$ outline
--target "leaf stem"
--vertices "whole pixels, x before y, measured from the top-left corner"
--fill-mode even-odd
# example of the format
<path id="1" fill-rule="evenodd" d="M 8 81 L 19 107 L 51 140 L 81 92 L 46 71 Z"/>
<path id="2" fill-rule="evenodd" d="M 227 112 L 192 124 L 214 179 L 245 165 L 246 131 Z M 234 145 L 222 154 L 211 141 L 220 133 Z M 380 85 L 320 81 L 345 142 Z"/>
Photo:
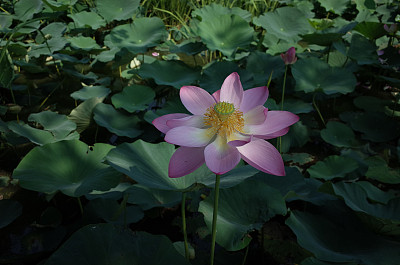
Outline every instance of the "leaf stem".
<path id="1" fill-rule="evenodd" d="M 313 98 L 313 105 L 317 112 L 320 118 L 324 125 L 325 127 L 326 125 L 324 119 L 315 101 L 316 93 L 314 93 Z"/>
<path id="2" fill-rule="evenodd" d="M 186 260 L 189 260 L 189 253 L 188 242 L 186 224 L 186 217 L 185 213 L 186 207 L 186 192 L 182 192 L 181 212 L 182 218 L 182 227 L 184 238 L 185 256 Z"/>
<path id="3" fill-rule="evenodd" d="M 82 216 L 83 216 L 83 208 L 82 203 L 79 196 L 78 198 L 77 196 L 77 199 L 80 211 Z"/>
<path id="4" fill-rule="evenodd" d="M 210 261 L 210 265 L 213 265 L 214 263 L 215 244 L 216 238 L 216 227 L 217 223 L 218 207 L 219 193 L 220 175 L 218 174 L 216 174 L 215 188 L 214 191 L 214 206 L 213 211 L 212 230 L 212 235 L 211 250 Z"/>

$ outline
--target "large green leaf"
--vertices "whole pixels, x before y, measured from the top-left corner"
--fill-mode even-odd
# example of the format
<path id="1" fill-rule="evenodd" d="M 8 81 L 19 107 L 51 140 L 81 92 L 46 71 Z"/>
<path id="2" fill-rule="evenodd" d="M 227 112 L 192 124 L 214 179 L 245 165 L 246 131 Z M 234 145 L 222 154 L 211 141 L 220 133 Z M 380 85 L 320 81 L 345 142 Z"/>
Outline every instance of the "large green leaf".
<path id="1" fill-rule="evenodd" d="M 340 156 L 333 155 L 326 158 L 322 161 L 318 161 L 315 165 L 311 166 L 307 171 L 308 171 L 311 177 L 316 178 L 322 179 L 329 180 L 336 178 L 344 178 L 347 174 L 352 172 L 358 168 L 358 163 L 353 159 Z"/>
<path id="2" fill-rule="evenodd" d="M 96 97 L 99 98 L 104 98 L 108 96 L 111 92 L 111 91 L 108 87 L 99 85 L 101 86 L 86 86 L 79 90 L 72 93 L 71 94 L 70 96 L 76 100 L 80 100 L 84 101 L 88 99 Z"/>
<path id="3" fill-rule="evenodd" d="M 149 87 L 141 85 L 134 85 L 129 86 L 125 87 L 122 92 L 119 93 L 112 96 L 111 100 L 113 105 L 117 108 L 122 108 L 131 113 L 139 110 L 143 110 L 149 107 L 150 103 L 153 102 L 155 96 L 155 92 Z"/>
<path id="4" fill-rule="evenodd" d="M 17 201 L 6 199 L 2 199 L 4 200 L 0 200 L 0 213 L 1 211 L 0 220 L 0 229 L 4 227 L 13 222 L 16 218 L 22 214 L 22 210 L 23 206 Z"/>
<path id="5" fill-rule="evenodd" d="M 301 39 L 300 35 L 310 33 L 314 30 L 302 12 L 298 9 L 294 7 L 280 7 L 273 12 L 269 12 L 257 18 L 253 19 L 254 24 L 262 27 L 267 30 L 267 34 L 271 34 L 275 36 L 280 39 L 288 41 L 290 43 L 294 43 Z"/>
<path id="6" fill-rule="evenodd" d="M 56 51 L 63 49 L 68 42 L 66 38 L 63 36 L 67 29 L 66 24 L 59 22 L 53 22 L 48 25 L 42 29 L 40 33 L 38 33 L 35 39 L 37 43 L 33 44 L 28 52 L 29 56 L 36 57 L 36 58 L 42 55 L 48 55 L 52 54 Z"/>
<path id="7" fill-rule="evenodd" d="M 320 1 L 321 6 L 323 6 L 326 10 L 326 11 L 335 13 L 336 14 L 341 15 L 345 9 L 346 9 L 348 4 L 350 4 L 350 1 L 348 0 L 318 0 L 319 3 Z"/>
<path id="8" fill-rule="evenodd" d="M 254 230 L 261 228 L 263 224 L 271 218 L 278 214 L 282 215 L 286 214 L 286 206 L 283 198 L 279 191 L 259 181 L 248 180 L 238 185 L 228 189 L 224 189 L 220 191 L 217 227 L 216 242 L 227 250 L 232 251 L 243 249 L 250 243 L 251 239 L 249 233 Z M 212 226 L 214 198 L 214 192 L 212 192 L 208 198 L 200 203 L 199 212 L 203 213 L 205 222 L 210 230 Z"/>
<path id="9" fill-rule="evenodd" d="M 126 115 L 114 109 L 112 105 L 102 103 L 98 103 L 94 109 L 94 119 L 98 125 L 107 128 L 111 132 L 116 134 L 120 136 L 124 136 L 132 138 L 139 136 L 142 132 L 138 125 L 139 119 L 137 116 L 132 116 Z"/>
<path id="10" fill-rule="evenodd" d="M 94 224 L 83 227 L 76 232 L 55 252 L 50 257 L 43 265 L 65 265 L 69 264 L 82 265 L 107 265 L 111 264 L 126 265 L 138 264 L 145 265 L 152 265 L 156 264 L 161 265 L 187 265 L 189 264 L 175 249 L 172 243 L 166 236 L 160 235 L 153 235 L 143 232 L 133 232 L 129 230 L 119 229 L 110 224 Z"/>
<path id="11" fill-rule="evenodd" d="M 384 29 L 382 23 L 376 22 L 372 22 L 364 21 L 362 22 L 357 24 L 357 26 L 353 29 L 359 32 L 369 39 L 374 40 L 379 38 L 383 36 L 387 33 Z"/>
<path id="12" fill-rule="evenodd" d="M 93 111 L 97 104 L 101 103 L 104 99 L 105 98 L 99 98 L 95 97 L 87 100 L 78 105 L 77 107 L 73 109 L 68 117 L 68 119 L 76 123 L 77 127 L 77 132 L 80 133 L 89 127 L 91 123 L 93 114 Z"/>
<path id="13" fill-rule="evenodd" d="M 372 42 L 362 36 L 358 34 L 354 34 L 351 40 L 350 49 L 349 47 L 348 53 L 347 55 L 351 58 L 355 60 L 356 60 L 359 65 L 372 64 L 379 64 L 377 52 L 378 47 Z"/>
<path id="14" fill-rule="evenodd" d="M 120 25 L 116 27 L 111 30 L 110 34 L 105 37 L 105 44 L 111 48 L 127 49 L 130 52 L 135 54 L 138 53 L 142 53 L 146 52 L 148 48 L 156 46 L 163 40 L 166 38 L 167 33 L 165 29 L 165 25 L 161 19 L 157 17 L 143 17 L 135 19 L 132 24 L 126 24 Z"/>
<path id="15" fill-rule="evenodd" d="M 362 138 L 375 142 L 386 142 L 397 138 L 400 134 L 400 123 L 396 120 L 380 112 L 375 112 L 367 111 L 369 112 L 357 113 L 350 113 L 346 115 L 343 112 L 339 117 L 349 123 L 354 130 L 358 131 L 363 133 Z"/>
<path id="16" fill-rule="evenodd" d="M 21 122 L 12 121 L 8 123 L 9 129 L 18 134 L 29 139 L 32 142 L 39 145 L 43 145 L 60 141 L 64 140 L 68 140 L 79 139 L 79 134 L 75 131 L 76 127 L 76 124 L 69 120 L 68 120 L 66 116 L 49 111 L 43 111 L 45 112 L 35 113 L 31 114 L 27 119 L 32 122 L 36 122 L 42 125 L 43 129 L 35 128 Z"/>
<path id="17" fill-rule="evenodd" d="M 253 40 L 254 31 L 252 27 L 250 27 L 249 23 L 244 20 L 240 17 L 236 15 L 223 15 L 219 16 L 215 16 L 210 19 L 205 20 L 201 21 L 198 25 L 198 33 L 202 40 L 210 50 L 218 50 L 228 57 L 232 57 L 238 48 L 246 48 Z"/>
<path id="18" fill-rule="evenodd" d="M 178 89 L 185 85 L 189 85 L 194 84 L 200 79 L 200 73 L 199 69 L 191 68 L 182 62 L 178 61 L 163 61 L 157 60 L 150 64 L 146 64 L 142 65 L 138 72 L 141 77 L 146 78 L 153 78 L 156 83 L 160 85 L 167 85 L 172 86 Z"/>
<path id="19" fill-rule="evenodd" d="M 316 258 L 326 261 L 335 262 L 356 262 L 357 264 L 376 265 L 397 265 L 400 261 L 400 242 L 394 240 L 389 238 L 379 236 L 368 230 L 360 222 L 359 218 L 348 208 L 341 201 L 333 201 L 320 207 L 313 207 L 312 212 L 308 212 L 292 211 L 286 223 L 294 232 L 300 245 L 314 254 Z"/>
<path id="20" fill-rule="evenodd" d="M 109 223 L 117 224 L 121 225 L 135 223 L 142 219 L 144 216 L 142 209 L 138 206 L 124 206 L 123 204 L 119 204 L 116 200 L 112 199 L 99 198 L 92 200 L 86 205 L 84 214 L 93 222 L 100 221 L 104 220 Z M 102 220 L 96 220 L 100 218 Z"/>
<path id="21" fill-rule="evenodd" d="M 53 193 L 59 191 L 69 196 L 75 197 L 79 197 L 88 193 L 94 190 L 107 190 L 117 185 L 120 180 L 121 175 L 108 165 L 102 163 L 106 154 L 114 147 L 110 145 L 99 143 L 90 148 L 83 142 L 75 140 L 52 143 L 32 149 L 21 161 L 13 173 L 13 178 L 18 179 L 21 187 L 28 189 L 46 193 Z"/>
<path id="22" fill-rule="evenodd" d="M 330 121 L 326 124 L 326 128 L 322 130 L 321 131 L 320 133 L 322 138 L 325 142 L 329 143 L 337 147 L 356 147 L 360 145 L 358 141 L 356 140 L 355 135 L 352 129 L 348 126 L 342 123 L 334 121 Z"/>
<path id="23" fill-rule="evenodd" d="M 354 91 L 357 81 L 354 74 L 343 68 L 330 67 L 332 66 L 317 58 L 307 58 L 305 59 L 299 60 L 292 66 L 292 74 L 296 81 L 296 85 L 295 90 L 299 91 L 303 91 L 307 93 L 317 91 L 322 91 L 326 94 L 329 95 L 337 93 L 346 94 Z"/>
<path id="24" fill-rule="evenodd" d="M 378 156 L 373 156 L 368 158 L 364 160 L 368 165 L 368 170 L 365 175 L 367 176 L 365 177 L 372 179 L 377 180 L 383 183 L 394 184 L 399 184 L 400 182 L 400 171 L 389 167 L 386 162 L 382 157 Z"/>
<path id="25" fill-rule="evenodd" d="M 180 178 L 169 178 L 168 173 L 168 167 L 170 159 L 175 150 L 174 146 L 165 142 L 157 144 L 152 144 L 139 140 L 133 143 L 125 143 L 118 146 L 107 155 L 107 160 L 109 164 L 119 171 L 127 175 L 142 185 L 149 188 L 168 190 L 184 190 L 196 183 L 202 183 L 204 179 L 215 178 L 211 171 L 203 170 L 200 172 L 195 171 L 195 172 Z"/>
<path id="26" fill-rule="evenodd" d="M 152 189 L 144 186 L 135 184 L 125 191 L 128 196 L 128 203 L 135 204 L 139 205 L 143 210 L 147 210 L 156 207 L 171 207 L 175 206 L 181 202 L 182 198 L 182 194 L 179 192 L 167 190 Z"/>
<path id="27" fill-rule="evenodd" d="M 39 13 L 43 8 L 43 2 L 40 0 L 20 0 L 15 3 L 15 5 L 14 9 L 16 17 L 19 20 L 24 22 L 30 19 L 35 15 L 33 14 Z"/>
<path id="28" fill-rule="evenodd" d="M 300 171 L 295 167 L 285 167 L 286 175 L 284 176 L 278 176 L 272 175 L 262 172 L 260 172 L 253 177 L 253 179 L 259 180 L 276 189 L 280 191 L 281 195 L 284 196 L 287 201 L 300 200 L 306 201 L 318 205 L 324 205 L 325 202 L 329 200 L 335 199 L 335 197 L 317 191 L 322 184 L 323 183 L 315 179 L 309 178 L 304 178 Z"/>
<path id="29" fill-rule="evenodd" d="M 212 93 L 220 89 L 223 83 L 227 76 L 229 76 L 232 72 L 236 72 L 239 74 L 243 88 L 246 89 L 254 87 L 252 79 L 252 74 L 248 71 L 241 68 L 235 63 L 230 61 L 224 61 L 220 62 L 214 61 L 205 67 L 200 82 L 200 86 L 204 89 L 211 93 Z"/>
<path id="30" fill-rule="evenodd" d="M 106 25 L 106 23 L 97 13 L 93 12 L 82 11 L 82 12 L 70 14 L 68 16 L 72 18 L 74 21 L 74 26 L 77 28 L 83 28 L 88 27 L 93 29 L 97 29 Z"/>
<path id="31" fill-rule="evenodd" d="M 209 4 L 211 5 L 207 5 L 201 8 L 194 10 L 191 15 L 193 17 L 197 16 L 201 18 L 202 21 L 209 20 L 219 16 L 230 14 L 238 15 L 239 16 L 246 21 L 249 22 L 251 21 L 251 14 L 249 11 L 236 7 L 230 8 L 214 3 Z"/>
<path id="32" fill-rule="evenodd" d="M 96 0 L 97 7 L 97 11 L 108 23 L 114 20 L 118 20 L 118 21 L 132 18 L 135 12 L 139 6 L 140 0 Z"/>
<path id="33" fill-rule="evenodd" d="M 12 81 L 14 77 L 14 71 L 12 61 L 10 57 L 9 56 L 8 50 L 4 48 L 2 48 L 0 54 L 0 66 L 2 70 L 0 72 L 0 86 L 7 88 L 10 88 L 11 86 Z"/>
<path id="34" fill-rule="evenodd" d="M 385 193 L 374 186 L 370 184 L 365 185 L 366 181 L 362 186 L 359 182 L 353 183 L 349 183 L 339 182 L 332 185 L 335 193 L 343 198 L 345 202 L 349 207 L 355 211 L 359 212 L 363 212 L 368 214 L 379 218 L 395 220 L 400 221 L 400 197 L 389 200 L 391 196 L 387 193 Z M 387 201 L 386 204 L 378 203 L 371 203 L 371 199 L 372 200 L 377 198 L 381 200 Z M 373 196 L 368 196 L 371 194 Z"/>
<path id="35" fill-rule="evenodd" d="M 274 56 L 258 51 L 256 51 L 251 53 L 247 59 L 246 70 L 250 71 L 254 75 L 254 79 L 255 85 L 260 86 L 265 86 L 268 82 L 270 76 L 272 73 L 272 79 L 279 78 L 283 75 L 285 70 L 285 66 L 283 60 L 278 56 Z"/>
<path id="36" fill-rule="evenodd" d="M 76 49 L 81 49 L 85 51 L 89 51 L 95 49 L 101 49 L 101 48 L 94 39 L 90 37 L 78 36 L 76 37 L 72 37 L 68 39 L 71 44 L 72 47 Z"/>

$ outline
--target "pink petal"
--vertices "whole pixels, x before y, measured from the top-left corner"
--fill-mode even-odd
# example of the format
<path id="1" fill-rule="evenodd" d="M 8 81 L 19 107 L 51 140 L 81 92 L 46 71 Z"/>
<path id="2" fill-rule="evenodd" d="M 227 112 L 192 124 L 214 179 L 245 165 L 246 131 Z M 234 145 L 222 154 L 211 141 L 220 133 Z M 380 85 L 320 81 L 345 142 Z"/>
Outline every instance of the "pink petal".
<path id="1" fill-rule="evenodd" d="M 228 138 L 228 144 L 235 147 L 240 146 L 241 146 L 248 143 L 252 140 L 253 136 L 254 135 L 248 135 L 237 132 L 238 133 L 231 134 Z"/>
<path id="2" fill-rule="evenodd" d="M 216 101 L 216 102 L 220 102 L 220 96 L 221 90 L 222 89 L 218 90 L 212 94 L 212 95 Z"/>
<path id="3" fill-rule="evenodd" d="M 241 104 L 240 109 L 243 113 L 247 113 L 250 110 L 259 105 L 264 105 L 268 97 L 269 93 L 268 88 L 265 86 L 261 87 L 258 87 L 249 89 L 244 91 L 244 93 L 243 100 Z"/>
<path id="4" fill-rule="evenodd" d="M 216 174 L 223 174 L 233 169 L 239 162 L 241 158 L 240 154 L 236 147 L 231 146 L 227 144 L 224 138 L 218 136 L 215 141 L 210 144 L 206 147 L 204 152 L 206 165 L 210 170 Z"/>
<path id="5" fill-rule="evenodd" d="M 243 160 L 255 168 L 266 173 L 281 176 L 285 176 L 284 164 L 280 154 L 276 148 L 273 145 L 266 141 L 261 139 L 255 139 L 247 144 L 237 148 L 241 155 Z"/>
<path id="6" fill-rule="evenodd" d="M 246 134 L 261 135 L 266 135 L 274 133 L 280 131 L 285 128 L 295 123 L 299 120 L 298 116 L 290 112 L 286 111 L 267 111 L 266 115 L 267 117 L 264 123 L 260 125 L 245 125 L 244 131 Z"/>
<path id="7" fill-rule="evenodd" d="M 214 135 L 211 135 L 207 129 L 202 129 L 193 127 L 183 126 L 179 126 L 181 127 L 176 127 L 169 130 L 166 134 L 165 138 L 164 138 L 166 142 L 177 145 L 189 147 L 201 147 L 205 146 L 210 142 Z"/>
<path id="8" fill-rule="evenodd" d="M 172 128 L 168 127 L 167 122 L 172 119 L 178 119 L 190 116 L 191 115 L 180 113 L 176 113 L 172 114 L 169 114 L 161 116 L 157 118 L 152 121 L 153 125 L 160 131 L 163 133 L 166 133 Z"/>
<path id="9" fill-rule="evenodd" d="M 214 98 L 207 92 L 201 88 L 200 87 L 190 86 L 183 86 L 180 90 L 180 97 L 183 104 L 189 112 L 190 112 L 195 115 L 202 115 L 206 112 L 209 107 L 213 106 L 216 102 Z"/>
<path id="10" fill-rule="evenodd" d="M 257 106 L 243 115 L 245 125 L 255 125 L 262 124 L 266 119 L 266 108 L 261 105 L 260 105 L 258 106 Z"/>
<path id="11" fill-rule="evenodd" d="M 200 115 L 194 115 L 192 116 L 186 117 L 179 119 L 172 119 L 167 121 L 166 123 L 168 127 L 173 128 L 181 126 L 185 126 L 201 128 L 204 127 L 204 116 Z"/>
<path id="12" fill-rule="evenodd" d="M 234 108 L 239 108 L 241 104 L 243 97 L 243 89 L 242 84 L 241 84 L 239 75 L 235 72 L 231 74 L 225 79 L 225 80 L 222 85 L 220 95 L 220 101 L 225 102 L 231 103 L 236 107 Z"/>
<path id="13" fill-rule="evenodd" d="M 199 167 L 205 162 L 204 153 L 204 147 L 197 148 L 189 147 L 179 147 L 174 153 L 171 158 L 169 163 L 168 174 L 170 178 L 176 178 L 184 176 L 194 171 Z"/>
<path id="14" fill-rule="evenodd" d="M 271 139 L 279 137 L 284 135 L 289 131 L 289 127 L 285 128 L 279 131 L 275 132 L 271 134 L 263 135 L 257 135 L 256 137 L 264 139 Z"/>

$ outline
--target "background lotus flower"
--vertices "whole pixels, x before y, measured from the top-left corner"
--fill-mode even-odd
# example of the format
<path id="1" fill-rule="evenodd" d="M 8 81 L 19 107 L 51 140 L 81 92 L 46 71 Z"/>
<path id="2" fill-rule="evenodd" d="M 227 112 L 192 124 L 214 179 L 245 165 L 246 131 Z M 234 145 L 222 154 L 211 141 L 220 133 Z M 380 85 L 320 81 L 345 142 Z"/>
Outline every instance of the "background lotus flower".
<path id="1" fill-rule="evenodd" d="M 387 31 L 389 34 L 393 34 L 396 33 L 398 28 L 397 24 L 392 24 L 388 26 L 387 24 L 384 24 L 384 28 L 386 32 Z"/>
<path id="2" fill-rule="evenodd" d="M 254 167 L 266 173 L 277 175 L 285 175 L 282 157 L 274 146 L 265 140 L 281 136 L 287 133 L 290 126 L 299 120 L 298 116 L 286 111 L 270 111 L 263 106 L 269 95 L 268 88 L 264 86 L 250 89 L 243 91 L 238 73 L 232 73 L 225 80 L 220 90 L 211 95 L 200 87 L 190 86 L 183 86 L 180 91 L 180 97 L 183 104 L 193 115 L 176 113 L 162 116 L 153 121 L 154 126 L 165 134 L 165 140 L 171 144 L 180 145 L 171 158 L 169 166 L 169 177 L 181 177 L 192 172 L 205 162 L 208 168 L 216 174 L 223 174 L 234 168 L 242 159 Z"/>
<path id="3" fill-rule="evenodd" d="M 296 52 L 294 47 L 290 47 L 287 52 L 283 54 L 283 53 L 280 55 L 285 64 L 286 65 L 293 64 L 297 61 L 297 57 L 295 56 Z"/>

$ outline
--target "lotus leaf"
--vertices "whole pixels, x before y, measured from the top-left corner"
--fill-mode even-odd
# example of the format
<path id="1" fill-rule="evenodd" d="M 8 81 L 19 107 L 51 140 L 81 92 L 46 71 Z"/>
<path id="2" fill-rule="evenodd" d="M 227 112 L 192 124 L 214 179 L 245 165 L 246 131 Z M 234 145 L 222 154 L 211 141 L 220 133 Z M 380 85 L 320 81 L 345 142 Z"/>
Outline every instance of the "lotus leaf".
<path id="1" fill-rule="evenodd" d="M 285 202 L 279 191 L 259 181 L 247 180 L 242 183 L 234 187 L 221 190 L 219 196 L 219 206 L 217 224 L 216 242 L 227 250 L 232 251 L 243 249 L 250 243 L 251 239 L 249 233 L 253 230 L 260 229 L 266 221 L 278 214 L 282 215 L 286 214 L 286 209 Z M 205 222 L 210 230 L 213 217 L 214 193 L 213 191 L 208 198 L 200 203 L 199 212 L 203 213 Z"/>
<path id="2" fill-rule="evenodd" d="M 108 165 L 102 163 L 106 154 L 114 147 L 110 145 L 99 143 L 90 148 L 83 142 L 76 140 L 58 142 L 36 147 L 29 152 L 22 160 L 14 171 L 13 178 L 18 179 L 20 186 L 26 189 L 47 193 L 53 193 L 59 191 L 71 197 L 79 197 L 89 193 L 94 190 L 107 190 L 115 186 L 119 183 L 121 175 Z"/>
<path id="3" fill-rule="evenodd" d="M 145 265 L 159 264 L 160 265 L 187 265 L 189 264 L 175 249 L 172 243 L 166 236 L 160 235 L 152 235 L 145 232 L 133 232 L 115 227 L 111 224 L 92 224 L 82 228 L 76 232 L 54 253 L 50 257 L 44 264 L 47 265 L 65 265 L 69 264 L 82 265 L 92 264 L 101 265 L 115 264 L 124 265 L 138 264 Z M 74 255 L 70 253 L 81 253 L 78 255 Z"/>

